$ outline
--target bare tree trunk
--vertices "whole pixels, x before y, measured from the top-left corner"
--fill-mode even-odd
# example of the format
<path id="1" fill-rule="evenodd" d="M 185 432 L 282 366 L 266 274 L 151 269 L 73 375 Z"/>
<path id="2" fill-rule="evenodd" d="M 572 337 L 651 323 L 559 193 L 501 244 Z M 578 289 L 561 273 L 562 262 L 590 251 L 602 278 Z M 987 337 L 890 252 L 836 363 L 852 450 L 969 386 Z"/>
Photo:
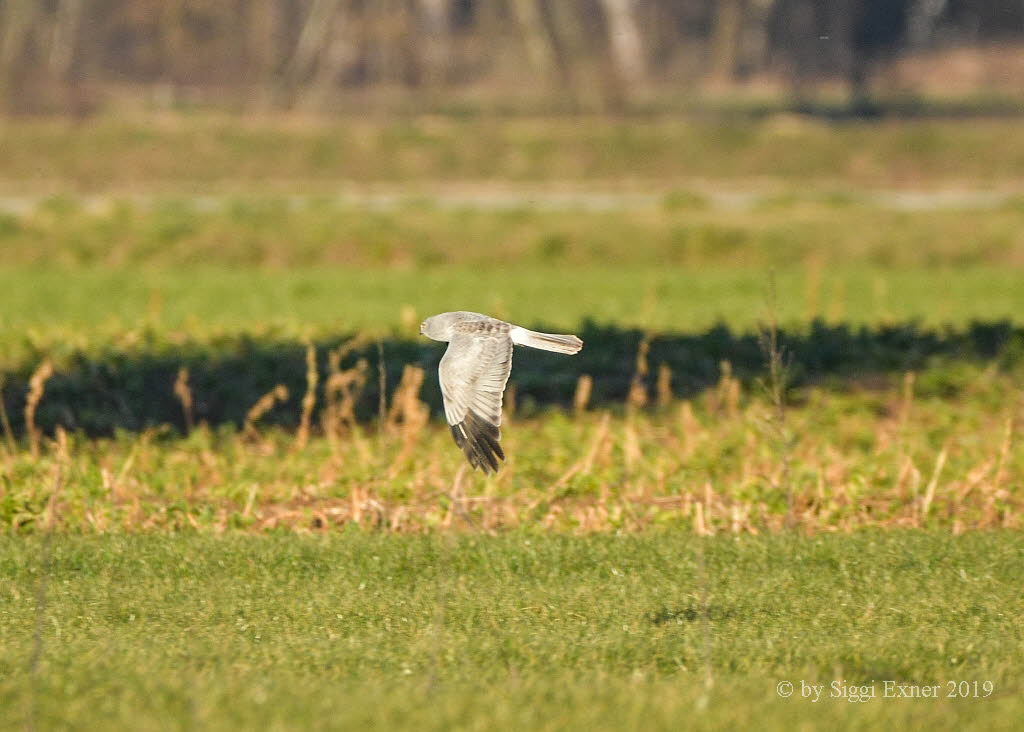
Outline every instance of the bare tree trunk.
<path id="1" fill-rule="evenodd" d="M 84 93 L 80 68 L 78 48 L 84 0 L 60 0 L 57 9 L 48 62 L 49 68 L 61 91 L 61 102 L 64 112 L 76 118 L 84 117 L 88 113 L 90 105 Z"/>
<path id="2" fill-rule="evenodd" d="M 539 0 L 511 0 L 511 7 L 521 31 L 528 61 L 535 71 L 543 76 L 546 80 L 550 80 L 552 70 L 555 64 L 555 55 L 550 38 L 548 34 L 539 4 Z"/>
<path id="3" fill-rule="evenodd" d="M 597 92 L 605 92 L 604 88 L 596 89 L 593 78 L 586 78 L 583 67 L 586 62 L 586 43 L 582 33 L 581 20 L 577 14 L 581 9 L 576 3 L 562 2 L 554 2 L 550 7 L 551 16 L 552 36 L 556 41 L 554 45 L 556 65 L 558 70 L 563 93 L 574 108 L 578 106 L 581 98 Z"/>
<path id="4" fill-rule="evenodd" d="M 768 59 L 769 37 L 769 27 L 776 5 L 776 0 L 750 0 L 745 17 L 745 21 L 742 25 L 740 46 L 742 57 L 739 61 L 739 72 L 755 73 L 765 70 Z"/>
<path id="5" fill-rule="evenodd" d="M 173 106 L 180 96 L 181 89 L 186 80 L 181 64 L 183 59 L 187 57 L 187 47 L 185 21 L 187 0 L 164 0 L 162 5 L 158 31 L 159 32 L 162 72 L 168 85 L 160 90 L 160 100 L 164 105 Z"/>
<path id="6" fill-rule="evenodd" d="M 646 74 L 646 67 L 642 40 L 635 17 L 635 0 L 602 0 L 606 18 L 610 44 L 616 72 L 622 82 L 628 85 L 643 82 Z"/>
<path id="7" fill-rule="evenodd" d="M 713 81 L 722 84 L 729 84 L 734 80 L 736 71 L 743 9 L 740 0 L 720 0 L 716 4 L 717 10 L 710 40 L 710 76 Z"/>
<path id="8" fill-rule="evenodd" d="M 326 46 L 322 54 L 316 75 L 311 84 L 310 93 L 307 97 L 308 102 L 320 108 L 328 105 L 331 97 L 336 91 L 338 82 L 343 73 L 358 60 L 359 49 L 354 27 L 357 22 L 357 14 L 351 4 L 346 3 L 336 13 L 331 30 L 328 34 Z"/>
<path id="9" fill-rule="evenodd" d="M 417 0 L 421 22 L 418 29 L 418 34 L 423 40 L 423 49 L 421 55 L 422 77 L 428 86 L 437 86 L 445 83 L 450 65 L 450 46 L 451 42 L 449 22 L 450 0 Z"/>
<path id="10" fill-rule="evenodd" d="M 31 32 L 38 16 L 39 6 L 35 0 L 8 0 L 3 4 L 2 25 L 2 34 L 0 34 L 0 104 L 6 111 L 18 111 L 31 105 L 32 87 L 30 80 L 32 65 L 25 58 Z"/>
<path id="11" fill-rule="evenodd" d="M 909 44 L 912 49 L 920 49 L 928 46 L 934 36 L 936 24 L 948 5 L 948 0 L 917 0 L 910 5 L 908 23 L 908 36 Z"/>
<path id="12" fill-rule="evenodd" d="M 49 58 L 49 65 L 51 73 L 58 78 L 64 78 L 69 73 L 73 61 L 79 25 L 82 16 L 83 0 L 60 0 L 57 9 L 56 20 Z"/>
<path id="13" fill-rule="evenodd" d="M 368 82 L 387 87 L 397 83 L 416 83 L 419 72 L 414 45 L 415 23 L 406 0 L 375 0 L 364 12 L 364 28 L 366 35 L 366 74 Z"/>
<path id="14" fill-rule="evenodd" d="M 4 3 L 3 20 L 3 32 L 0 38 L 0 68 L 5 74 L 9 74 L 20 60 L 32 25 L 38 13 L 38 3 L 33 0 L 8 0 Z"/>
<path id="15" fill-rule="evenodd" d="M 314 0 L 302 29 L 293 54 L 289 62 L 286 74 L 292 85 L 297 86 L 311 69 L 323 47 L 332 27 L 330 20 L 339 5 L 340 0 Z"/>
<path id="16" fill-rule="evenodd" d="M 245 31 L 245 42 L 247 62 L 246 74 L 248 90 L 256 107 L 263 109 L 272 106 L 277 89 L 275 80 L 281 56 L 283 30 L 281 21 L 280 0 L 251 0 L 248 9 Z"/>

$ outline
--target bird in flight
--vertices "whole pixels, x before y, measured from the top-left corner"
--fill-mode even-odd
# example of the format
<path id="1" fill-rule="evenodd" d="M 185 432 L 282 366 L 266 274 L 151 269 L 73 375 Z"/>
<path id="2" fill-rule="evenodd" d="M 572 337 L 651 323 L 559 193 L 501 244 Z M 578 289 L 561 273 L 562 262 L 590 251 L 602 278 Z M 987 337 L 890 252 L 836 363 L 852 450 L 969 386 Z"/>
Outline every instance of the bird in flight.
<path id="1" fill-rule="evenodd" d="M 432 339 L 449 343 L 439 366 L 439 377 L 446 418 L 456 443 L 473 467 L 482 469 L 486 473 L 497 470 L 505 455 L 499 443 L 503 392 L 510 374 L 513 344 L 565 354 L 577 354 L 584 344 L 577 336 L 536 332 L 484 315 L 472 312 L 457 311 L 439 314 L 428 318 L 420 325 L 420 333 Z"/>

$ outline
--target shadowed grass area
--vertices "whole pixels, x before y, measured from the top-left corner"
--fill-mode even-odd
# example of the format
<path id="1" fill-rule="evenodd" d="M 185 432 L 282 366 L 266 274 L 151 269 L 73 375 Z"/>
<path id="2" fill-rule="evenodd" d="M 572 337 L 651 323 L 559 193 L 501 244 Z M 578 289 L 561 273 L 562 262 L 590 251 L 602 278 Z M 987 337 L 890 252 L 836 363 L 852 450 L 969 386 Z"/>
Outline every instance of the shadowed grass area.
<path id="1" fill-rule="evenodd" d="M 182 378 L 190 393 L 189 419 L 215 426 L 228 423 L 241 427 L 249 410 L 263 396 L 282 386 L 289 395 L 277 399 L 267 422 L 293 428 L 298 425 L 312 357 L 318 384 L 312 391 L 317 404 L 310 415 L 318 421 L 331 404 L 330 379 L 350 379 L 353 416 L 361 421 L 377 416 L 383 368 L 385 401 L 393 401 L 407 366 L 429 373 L 421 394 L 435 415 L 440 412 L 441 396 L 435 375 L 445 347 L 416 335 L 329 334 L 303 341 L 274 334 L 201 334 L 197 337 L 146 328 L 127 332 L 116 343 L 82 341 L 33 347 L 19 360 L 0 361 L 0 393 L 14 434 L 23 434 L 31 381 L 41 364 L 53 364 L 53 373 L 45 378 L 34 424 L 49 434 L 58 426 L 92 435 L 109 435 L 119 429 L 136 431 L 170 424 L 180 431 L 187 426 L 177 382 Z M 510 381 L 521 406 L 571 405 L 582 378 L 588 380 L 587 403 L 595 406 L 622 405 L 637 386 L 665 400 L 692 397 L 730 377 L 749 387 L 767 376 L 766 354 L 757 330 L 735 331 L 722 324 L 697 333 L 655 332 L 585 323 L 565 328 L 583 338 L 586 347 L 573 358 L 519 348 Z M 967 327 L 928 328 L 914 323 L 854 327 L 817 321 L 780 332 L 789 385 L 824 384 L 840 387 L 869 382 L 891 386 L 906 372 L 928 370 L 929 393 L 953 397 L 968 388 L 976 368 L 1017 374 L 1024 365 L 1024 329 L 1007 322 L 973 322 Z M 528 323 L 540 330 L 555 331 L 558 326 Z"/>
<path id="2" fill-rule="evenodd" d="M 572 728 L 732 728 L 791 729 L 793 725 L 956 724 L 1010 730 L 1020 718 L 1024 632 L 1018 589 L 1024 580 L 1024 544 L 1018 533 L 981 533 L 957 538 L 911 532 L 705 540 L 675 532 L 578 538 L 519 532 L 500 536 L 377 536 L 355 531 L 331 538 L 154 536 L 3 540 L 0 555 L 0 641 L 0 719 L 12 726 L 162 729 L 259 727 L 333 729 L 372 724 L 413 729 Z M 855 703 L 846 698 L 779 698 L 777 684 L 868 685 L 878 697 Z M 885 681 L 939 685 L 939 699 L 883 699 Z M 947 698 L 948 681 L 978 681 L 978 698 Z"/>

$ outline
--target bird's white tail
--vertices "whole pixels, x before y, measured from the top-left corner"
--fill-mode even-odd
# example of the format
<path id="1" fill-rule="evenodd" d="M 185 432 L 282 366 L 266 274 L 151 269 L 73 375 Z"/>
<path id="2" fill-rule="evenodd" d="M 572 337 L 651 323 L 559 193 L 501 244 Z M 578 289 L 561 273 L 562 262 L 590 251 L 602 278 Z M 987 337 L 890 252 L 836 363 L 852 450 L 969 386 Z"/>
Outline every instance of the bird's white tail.
<path id="1" fill-rule="evenodd" d="M 583 346 L 582 340 L 574 335 L 540 333 L 516 326 L 511 329 L 510 334 L 513 343 L 538 349 L 572 355 L 580 351 Z"/>

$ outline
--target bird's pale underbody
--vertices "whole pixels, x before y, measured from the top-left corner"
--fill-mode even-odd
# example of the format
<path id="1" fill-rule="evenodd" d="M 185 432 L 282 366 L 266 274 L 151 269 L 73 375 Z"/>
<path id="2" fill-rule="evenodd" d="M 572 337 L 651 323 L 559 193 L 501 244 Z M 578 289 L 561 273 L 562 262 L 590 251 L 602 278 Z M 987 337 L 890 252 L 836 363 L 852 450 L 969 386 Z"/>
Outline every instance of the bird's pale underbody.
<path id="1" fill-rule="evenodd" d="M 420 332 L 433 340 L 449 342 L 448 347 L 439 365 L 439 379 L 443 397 L 445 415 L 456 443 L 466 456 L 472 466 L 487 472 L 496 471 L 505 455 L 499 443 L 503 394 L 511 369 L 513 344 L 572 355 L 580 351 L 584 343 L 576 336 L 535 332 L 479 313 L 457 311 L 432 316 L 421 323 Z"/>

